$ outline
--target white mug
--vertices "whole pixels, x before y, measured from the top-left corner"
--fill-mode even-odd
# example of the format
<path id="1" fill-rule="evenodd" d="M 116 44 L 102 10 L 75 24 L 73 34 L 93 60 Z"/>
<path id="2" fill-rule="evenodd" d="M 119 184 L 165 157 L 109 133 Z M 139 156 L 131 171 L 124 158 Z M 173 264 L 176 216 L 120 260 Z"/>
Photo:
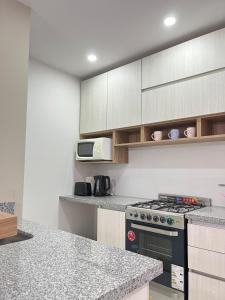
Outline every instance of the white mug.
<path id="1" fill-rule="evenodd" d="M 190 138 L 195 137 L 196 132 L 196 128 L 194 127 L 189 127 L 184 131 L 184 135 L 188 138 Z"/>
<path id="2" fill-rule="evenodd" d="M 152 140 L 157 141 L 162 140 L 162 131 L 154 131 L 151 135 Z"/>

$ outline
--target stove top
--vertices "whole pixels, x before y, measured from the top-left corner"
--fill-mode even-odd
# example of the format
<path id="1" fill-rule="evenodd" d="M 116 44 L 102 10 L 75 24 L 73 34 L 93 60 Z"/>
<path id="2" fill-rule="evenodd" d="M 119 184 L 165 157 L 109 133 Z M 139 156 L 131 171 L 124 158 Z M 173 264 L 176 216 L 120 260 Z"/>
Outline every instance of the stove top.
<path id="1" fill-rule="evenodd" d="M 172 200 L 163 200 L 165 201 L 159 200 L 153 200 L 146 202 L 142 203 L 138 203 L 131 206 L 134 207 L 146 209 L 156 210 L 168 212 L 178 213 L 182 214 L 204 207 L 204 205 L 202 204 L 193 204 L 181 203 L 179 204 Z"/>
<path id="2" fill-rule="evenodd" d="M 151 224 L 164 226 L 177 228 L 182 229 L 185 227 L 185 220 L 184 215 L 189 212 L 207 206 L 211 206 L 211 199 L 198 197 L 186 196 L 175 195 L 167 194 L 159 194 L 159 198 L 156 200 L 152 200 L 144 202 L 140 202 L 133 205 L 127 207 L 126 212 L 126 219 L 139 222 Z"/>

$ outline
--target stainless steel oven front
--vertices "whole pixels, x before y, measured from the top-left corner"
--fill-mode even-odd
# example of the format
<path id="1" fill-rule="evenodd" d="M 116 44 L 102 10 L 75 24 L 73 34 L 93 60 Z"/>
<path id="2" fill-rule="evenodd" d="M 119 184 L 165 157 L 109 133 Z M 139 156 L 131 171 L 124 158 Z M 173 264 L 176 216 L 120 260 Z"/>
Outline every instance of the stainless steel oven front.
<path id="1" fill-rule="evenodd" d="M 158 277 L 154 281 L 163 286 L 174 289 L 176 292 L 176 299 L 187 299 L 187 274 L 188 276 L 187 267 L 187 236 L 186 229 L 180 229 L 146 223 L 127 219 L 126 224 L 126 249 L 133 252 L 163 261 L 163 274 Z M 164 298 L 167 299 L 174 299 L 172 298 Z"/>

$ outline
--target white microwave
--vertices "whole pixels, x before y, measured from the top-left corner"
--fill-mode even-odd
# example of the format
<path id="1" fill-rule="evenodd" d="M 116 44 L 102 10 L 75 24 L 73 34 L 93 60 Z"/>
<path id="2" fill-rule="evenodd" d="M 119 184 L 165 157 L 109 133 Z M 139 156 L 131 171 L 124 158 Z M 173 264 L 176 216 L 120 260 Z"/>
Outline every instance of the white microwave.
<path id="1" fill-rule="evenodd" d="M 112 160 L 112 139 L 110 138 L 100 137 L 102 138 L 87 139 L 79 140 L 77 144 L 76 155 L 76 160 L 84 161 L 95 160 Z"/>

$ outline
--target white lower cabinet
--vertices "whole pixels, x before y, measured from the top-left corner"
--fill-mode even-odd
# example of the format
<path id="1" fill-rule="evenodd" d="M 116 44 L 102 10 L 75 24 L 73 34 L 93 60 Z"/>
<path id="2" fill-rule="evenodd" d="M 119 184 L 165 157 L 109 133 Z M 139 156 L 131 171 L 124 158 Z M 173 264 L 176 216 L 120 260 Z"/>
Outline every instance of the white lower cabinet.
<path id="1" fill-rule="evenodd" d="M 225 229 L 215 227 L 196 224 L 188 224 L 188 256 L 189 278 L 189 300 L 225 300 L 225 247 L 224 243 L 225 233 Z"/>
<path id="2" fill-rule="evenodd" d="M 149 300 L 149 285 L 147 284 L 142 287 L 133 291 L 133 292 L 129 294 L 121 300 Z"/>
<path id="3" fill-rule="evenodd" d="M 160 284 L 154 282 L 150 282 L 149 289 L 149 300 L 184 300 L 184 293 L 174 289 L 166 287 Z"/>
<path id="4" fill-rule="evenodd" d="M 225 278 L 225 254 L 206 250 L 189 246 L 188 249 L 188 262 L 189 268 L 209 275 L 216 276 L 221 278 Z"/>
<path id="5" fill-rule="evenodd" d="M 225 283 L 224 281 L 198 274 L 193 272 L 189 272 L 189 300 L 224 300 L 225 298 Z"/>
<path id="6" fill-rule="evenodd" d="M 97 241 L 105 244 L 108 246 L 119 247 L 117 248 L 125 249 L 125 212 L 110 210 L 106 209 L 98 208 L 97 215 Z"/>

